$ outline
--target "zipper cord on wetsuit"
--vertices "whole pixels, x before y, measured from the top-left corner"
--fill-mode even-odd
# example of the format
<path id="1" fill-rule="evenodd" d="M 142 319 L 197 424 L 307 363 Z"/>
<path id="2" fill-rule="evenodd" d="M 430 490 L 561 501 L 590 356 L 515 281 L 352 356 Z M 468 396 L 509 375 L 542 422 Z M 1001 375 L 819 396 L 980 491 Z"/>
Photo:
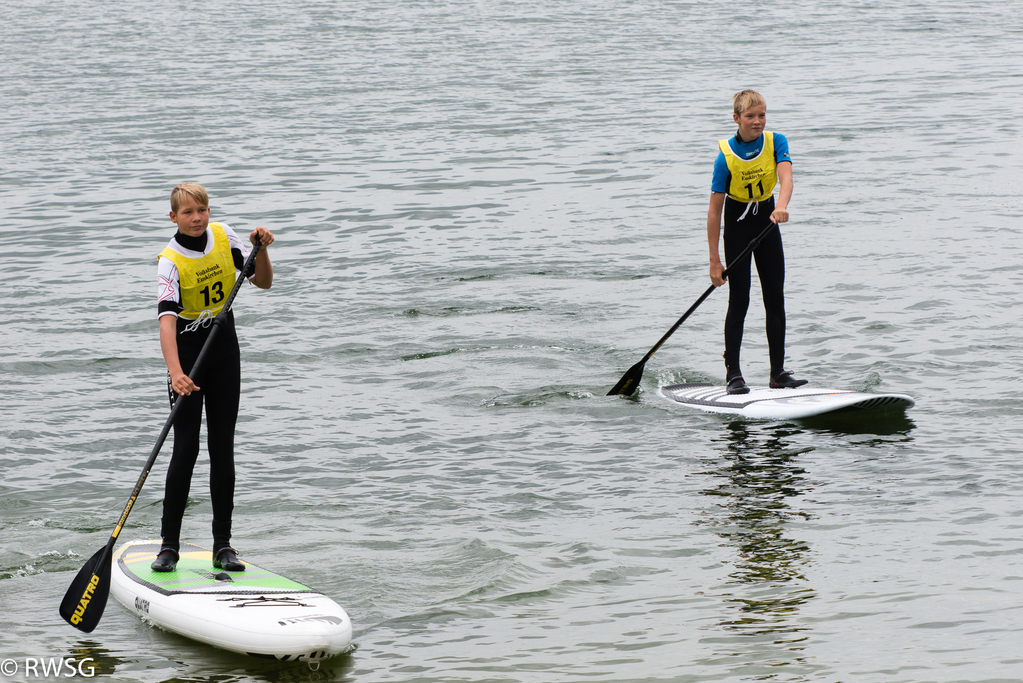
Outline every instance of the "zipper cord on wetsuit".
<path id="1" fill-rule="evenodd" d="M 753 216 L 757 215 L 759 202 L 755 200 L 750 200 L 747 204 L 746 208 L 738 220 L 743 220 L 750 211 L 752 205 L 752 214 Z"/>
<path id="2" fill-rule="evenodd" d="M 181 334 L 194 331 L 201 327 L 205 328 L 209 327 L 212 322 L 212 319 L 215 317 L 209 309 L 204 309 L 196 319 L 190 323 L 182 330 Z"/>

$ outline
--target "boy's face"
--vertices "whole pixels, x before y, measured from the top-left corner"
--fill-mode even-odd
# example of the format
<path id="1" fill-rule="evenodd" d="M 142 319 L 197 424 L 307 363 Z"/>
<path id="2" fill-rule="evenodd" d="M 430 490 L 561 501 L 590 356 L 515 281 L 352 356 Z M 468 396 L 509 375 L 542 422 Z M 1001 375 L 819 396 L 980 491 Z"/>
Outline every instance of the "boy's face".
<path id="1" fill-rule="evenodd" d="M 748 108 L 740 114 L 733 114 L 733 118 L 739 128 L 739 134 L 744 142 L 750 142 L 756 140 L 764 131 L 766 124 L 766 105 L 762 104 Z"/>
<path id="2" fill-rule="evenodd" d="M 187 236 L 197 237 L 205 232 L 209 222 L 209 207 L 201 205 L 190 195 L 185 194 L 181 197 L 177 211 L 171 210 L 169 216 L 177 225 L 179 231 Z"/>

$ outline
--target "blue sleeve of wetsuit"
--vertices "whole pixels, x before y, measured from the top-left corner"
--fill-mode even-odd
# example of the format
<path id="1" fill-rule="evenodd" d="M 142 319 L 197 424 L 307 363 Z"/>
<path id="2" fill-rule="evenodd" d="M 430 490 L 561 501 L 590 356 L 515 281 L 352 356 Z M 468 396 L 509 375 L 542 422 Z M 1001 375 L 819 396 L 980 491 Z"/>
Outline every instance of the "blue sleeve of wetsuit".
<path id="1" fill-rule="evenodd" d="M 776 164 L 784 161 L 791 162 L 788 142 L 786 137 L 779 133 L 774 133 L 773 137 L 774 141 L 775 159 Z"/>
<path id="2" fill-rule="evenodd" d="M 717 193 L 727 193 L 730 175 L 725 158 L 724 153 L 719 150 L 717 158 L 715 162 L 714 167 L 711 191 Z"/>

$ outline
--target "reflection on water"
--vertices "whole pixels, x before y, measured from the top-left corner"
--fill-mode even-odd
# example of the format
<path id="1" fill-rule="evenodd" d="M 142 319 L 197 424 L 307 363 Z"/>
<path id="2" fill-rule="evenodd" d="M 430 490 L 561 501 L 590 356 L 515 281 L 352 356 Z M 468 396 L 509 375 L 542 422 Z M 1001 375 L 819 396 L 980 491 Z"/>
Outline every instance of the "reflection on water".
<path id="1" fill-rule="evenodd" d="M 77 642 L 67 655 L 74 662 L 74 666 L 79 667 L 82 674 L 89 678 L 99 678 L 113 674 L 118 666 L 129 661 L 117 656 L 112 651 L 104 647 L 99 642 L 88 640 L 82 640 Z M 66 674 L 65 670 L 62 674 Z"/>
<path id="2" fill-rule="evenodd" d="M 354 650 L 321 662 L 276 662 L 248 672 L 252 678 L 269 683 L 341 683 L 354 680 L 352 676 L 355 664 Z"/>
<path id="3" fill-rule="evenodd" d="M 800 425 L 811 428 L 815 431 L 847 435 L 868 435 L 885 436 L 900 435 L 907 436 L 915 428 L 915 424 L 907 415 L 905 409 L 894 409 L 886 411 L 872 411 L 868 413 L 858 410 L 841 411 L 799 420 Z"/>
<path id="4" fill-rule="evenodd" d="M 244 655 L 189 641 L 176 634 L 164 633 L 172 639 L 179 639 L 188 643 L 187 648 L 198 648 L 203 652 L 194 660 L 202 663 L 203 669 L 196 676 L 188 678 L 175 677 L 162 683 L 343 683 L 353 680 L 356 646 L 335 657 L 319 661 L 282 661 L 269 657 Z M 179 666 L 184 667 L 188 665 L 185 657 L 180 657 Z M 226 671 L 230 674 L 213 673 Z"/>
<path id="5" fill-rule="evenodd" d="M 256 681 L 267 683 L 342 683 L 353 680 L 356 646 L 338 656 L 323 661 L 305 662 L 287 662 L 245 655 L 227 651 L 186 639 L 182 636 L 156 629 L 157 638 L 181 642 L 176 655 L 170 658 L 182 667 L 189 665 L 209 669 L 188 677 L 172 676 L 163 683 L 238 683 Z M 74 667 L 80 667 L 83 677 L 99 679 L 119 675 L 115 680 L 133 680 L 135 673 L 143 664 L 139 659 L 119 657 L 117 651 L 106 648 L 94 641 L 81 640 L 67 653 Z M 174 653 L 173 648 L 163 654 Z M 68 672 L 62 669 L 62 676 Z M 189 661 L 188 653 L 193 654 Z"/>
<path id="6" fill-rule="evenodd" d="M 771 425 L 735 421 L 725 425 L 724 463 L 711 473 L 719 483 L 702 493 L 719 498 L 719 505 L 726 513 L 725 518 L 715 522 L 718 535 L 735 548 L 737 555 L 734 569 L 729 575 L 731 591 L 726 594 L 726 603 L 739 614 L 719 624 L 728 630 L 746 635 L 769 636 L 776 641 L 784 634 L 794 634 L 806 629 L 793 619 L 800 606 L 815 597 L 815 592 L 807 585 L 803 570 L 809 550 L 808 543 L 788 535 L 789 522 L 794 519 L 805 520 L 811 518 L 806 512 L 791 509 L 788 500 L 804 494 L 812 488 L 796 456 L 813 448 L 794 448 L 786 438 L 802 432 L 796 427 Z M 789 636 L 787 642 L 801 642 L 805 637 L 793 639 Z"/>
<path id="7" fill-rule="evenodd" d="M 808 621 L 799 617 L 800 609 L 819 595 L 808 582 L 806 568 L 811 561 L 812 549 L 806 541 L 795 536 L 793 530 L 815 518 L 794 500 L 813 491 L 816 486 L 802 466 L 800 455 L 813 450 L 818 436 L 831 434 L 834 438 L 870 448 L 912 441 L 911 431 L 916 427 L 901 411 L 872 414 L 865 421 L 863 413 L 832 416 L 828 419 L 787 424 L 740 421 L 724 422 L 714 445 L 719 457 L 714 468 L 704 473 L 712 477 L 713 485 L 701 492 L 718 500 L 709 524 L 736 554 L 726 583 L 720 590 L 727 616 L 716 624 L 725 634 L 713 639 L 733 651 L 727 655 L 743 659 L 737 669 L 757 680 L 774 679 L 780 669 L 787 671 L 787 680 L 818 681 L 823 667 L 804 651 L 810 639 Z"/>

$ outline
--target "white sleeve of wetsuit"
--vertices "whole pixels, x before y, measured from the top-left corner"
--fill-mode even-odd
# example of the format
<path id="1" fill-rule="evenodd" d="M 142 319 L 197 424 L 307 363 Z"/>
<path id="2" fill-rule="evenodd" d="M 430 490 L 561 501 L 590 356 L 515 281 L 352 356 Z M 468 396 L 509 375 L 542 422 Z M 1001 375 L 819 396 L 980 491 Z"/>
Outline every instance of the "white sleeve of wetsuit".
<path id="1" fill-rule="evenodd" d="M 178 269 L 172 260 L 160 256 L 158 263 L 158 318 L 167 315 L 178 315 L 177 311 L 181 310 L 180 286 Z"/>

